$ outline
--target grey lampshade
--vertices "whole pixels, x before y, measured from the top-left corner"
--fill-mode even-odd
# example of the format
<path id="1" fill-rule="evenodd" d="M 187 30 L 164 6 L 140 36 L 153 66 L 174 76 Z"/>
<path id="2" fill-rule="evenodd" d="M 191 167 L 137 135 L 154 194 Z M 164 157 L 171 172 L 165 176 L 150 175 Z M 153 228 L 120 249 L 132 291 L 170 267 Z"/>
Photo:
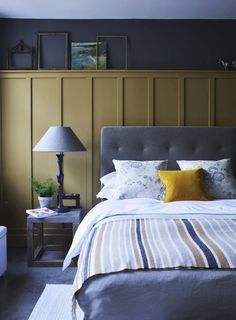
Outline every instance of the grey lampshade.
<path id="1" fill-rule="evenodd" d="M 86 151 L 86 149 L 83 145 L 79 139 L 75 134 L 70 127 L 54 126 L 50 127 L 33 149 L 33 151 L 57 152 L 73 152 Z"/>

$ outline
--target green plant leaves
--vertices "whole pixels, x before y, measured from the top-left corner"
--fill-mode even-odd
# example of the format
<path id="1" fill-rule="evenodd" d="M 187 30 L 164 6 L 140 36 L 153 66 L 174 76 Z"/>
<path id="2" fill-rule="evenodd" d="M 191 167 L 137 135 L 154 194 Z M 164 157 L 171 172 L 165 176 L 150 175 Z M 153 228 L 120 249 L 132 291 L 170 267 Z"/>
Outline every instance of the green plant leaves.
<path id="1" fill-rule="evenodd" d="M 51 178 L 50 178 L 46 180 L 42 182 L 41 182 L 35 179 L 32 179 L 32 187 L 35 193 L 42 197 L 49 197 L 53 195 L 57 190 L 57 183 Z"/>

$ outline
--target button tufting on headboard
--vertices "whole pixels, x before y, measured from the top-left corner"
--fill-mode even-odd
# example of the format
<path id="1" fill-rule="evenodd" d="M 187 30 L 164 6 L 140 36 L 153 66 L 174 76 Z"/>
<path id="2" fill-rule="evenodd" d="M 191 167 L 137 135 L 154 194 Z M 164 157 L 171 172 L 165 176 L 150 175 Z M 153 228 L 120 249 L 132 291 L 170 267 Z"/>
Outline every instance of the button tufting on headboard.
<path id="1" fill-rule="evenodd" d="M 212 127 L 156 127 L 106 127 L 102 129 L 101 136 L 101 176 L 114 170 L 112 159 L 152 160 L 165 159 L 169 159 L 168 167 L 171 169 L 177 169 L 176 159 L 181 160 L 216 160 L 224 158 L 232 158 L 232 164 L 234 172 L 236 172 L 236 128 Z"/>

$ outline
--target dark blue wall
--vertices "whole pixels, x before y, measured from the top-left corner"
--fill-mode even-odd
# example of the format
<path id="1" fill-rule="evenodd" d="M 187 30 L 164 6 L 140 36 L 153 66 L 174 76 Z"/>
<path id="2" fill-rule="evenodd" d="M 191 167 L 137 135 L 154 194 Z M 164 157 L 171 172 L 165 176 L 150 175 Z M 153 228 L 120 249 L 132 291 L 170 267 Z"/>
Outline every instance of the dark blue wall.
<path id="1" fill-rule="evenodd" d="M 22 38 L 28 45 L 37 47 L 37 33 L 42 32 L 65 31 L 70 33 L 72 42 L 95 41 L 97 35 L 127 35 L 129 40 L 128 69 L 219 69 L 220 67 L 217 61 L 221 57 L 227 60 L 236 58 L 236 42 L 235 38 L 236 30 L 236 20 L 123 20 L 36 20 L 14 19 L 0 19 L 0 69 L 6 69 L 6 54 L 8 46 L 14 46 Z M 110 67 L 117 66 L 120 64 L 120 53 L 113 49 L 110 55 Z"/>

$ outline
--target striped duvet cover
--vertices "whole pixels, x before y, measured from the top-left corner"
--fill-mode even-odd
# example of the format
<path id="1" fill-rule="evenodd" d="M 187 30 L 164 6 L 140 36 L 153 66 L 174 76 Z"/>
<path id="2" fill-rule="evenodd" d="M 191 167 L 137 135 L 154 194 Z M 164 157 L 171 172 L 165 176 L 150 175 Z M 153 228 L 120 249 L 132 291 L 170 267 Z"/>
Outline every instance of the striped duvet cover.
<path id="1" fill-rule="evenodd" d="M 87 279 L 96 275 L 117 272 L 125 270 L 160 269 L 192 268 L 209 269 L 232 269 L 236 268 L 236 219 L 232 218 L 208 217 L 203 215 L 201 218 L 160 218 L 158 215 L 151 217 L 136 216 L 106 218 L 94 225 L 82 248 L 79 259 L 77 274 L 74 283 L 75 292 L 79 290 Z"/>

